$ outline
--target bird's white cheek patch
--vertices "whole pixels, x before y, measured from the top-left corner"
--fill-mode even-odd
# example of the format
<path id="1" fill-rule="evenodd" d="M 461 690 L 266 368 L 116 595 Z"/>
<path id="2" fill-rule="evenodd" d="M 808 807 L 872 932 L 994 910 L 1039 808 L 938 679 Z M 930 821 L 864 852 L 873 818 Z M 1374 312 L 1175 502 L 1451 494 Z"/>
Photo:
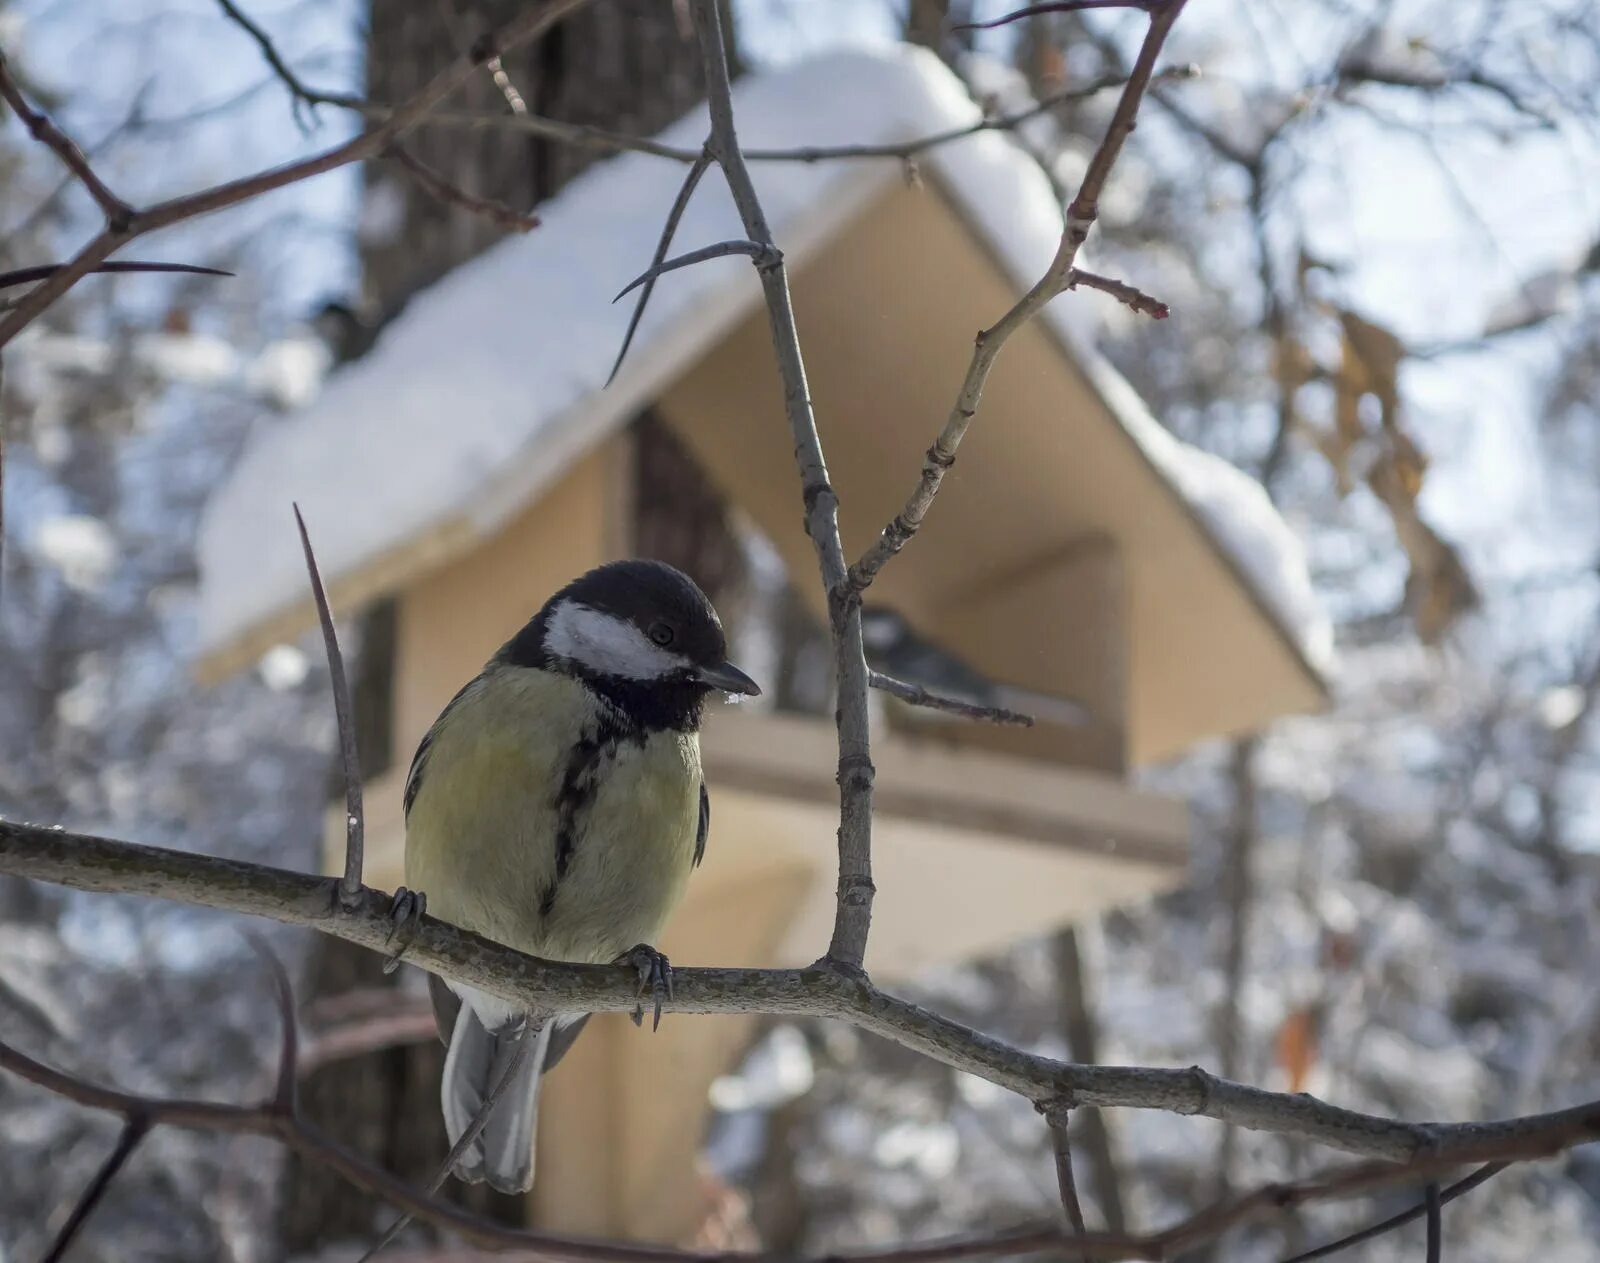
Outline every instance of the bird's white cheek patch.
<path id="1" fill-rule="evenodd" d="M 548 621 L 545 642 L 546 652 L 569 659 L 595 672 L 635 680 L 654 680 L 684 669 L 688 661 L 655 644 L 633 623 L 568 600 L 558 606 Z"/>

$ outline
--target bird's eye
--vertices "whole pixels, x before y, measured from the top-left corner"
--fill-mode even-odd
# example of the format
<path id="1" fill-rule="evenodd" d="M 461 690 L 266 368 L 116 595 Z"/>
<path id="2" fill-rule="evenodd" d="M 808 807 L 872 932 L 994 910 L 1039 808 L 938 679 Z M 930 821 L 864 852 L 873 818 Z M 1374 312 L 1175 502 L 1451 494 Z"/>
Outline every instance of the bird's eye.
<path id="1" fill-rule="evenodd" d="M 664 623 L 658 622 L 650 626 L 648 633 L 650 639 L 657 645 L 663 647 L 669 646 L 674 641 L 674 633 L 672 628 Z"/>

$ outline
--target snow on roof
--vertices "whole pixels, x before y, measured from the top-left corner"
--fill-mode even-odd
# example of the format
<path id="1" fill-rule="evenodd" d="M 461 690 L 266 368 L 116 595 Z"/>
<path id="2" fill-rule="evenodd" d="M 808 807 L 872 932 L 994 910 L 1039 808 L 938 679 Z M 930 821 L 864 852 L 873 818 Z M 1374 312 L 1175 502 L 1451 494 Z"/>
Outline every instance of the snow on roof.
<path id="1" fill-rule="evenodd" d="M 419 540 L 467 527 L 468 539 L 492 531 L 611 429 L 625 422 L 760 302 L 758 285 L 743 257 L 718 260 L 669 274 L 658 286 L 624 369 L 608 389 L 604 384 L 630 312 L 609 299 L 647 265 L 685 169 L 671 160 L 631 152 L 599 164 L 540 208 L 542 227 L 509 239 L 458 268 L 408 304 L 365 357 L 336 373 L 315 403 L 287 419 L 263 419 L 231 477 L 209 504 L 199 537 L 201 651 L 215 654 L 306 599 L 306 582 L 289 504 L 298 500 L 313 532 L 322 571 L 335 581 Z M 1169 435 L 1094 346 L 1094 304 L 1070 299 L 1052 304 L 1044 314 L 1130 435 L 1188 503 L 1312 664 L 1326 666 L 1331 635 L 1311 593 L 1303 551 L 1253 479 Z M 735 113 L 746 148 L 902 141 L 975 121 L 980 114 L 959 80 L 927 51 L 907 47 L 832 53 L 776 72 L 746 76 L 735 88 Z M 1060 208 L 1036 163 L 1000 133 L 982 133 L 926 151 L 920 158 L 1019 287 L 1033 284 L 1054 253 L 1060 230 Z M 792 263 L 802 261 L 904 173 L 893 161 L 754 162 L 751 166 L 776 238 Z M 743 234 L 724 186 L 714 173 L 703 181 L 679 228 L 674 253 Z M 662 132 L 662 142 L 694 149 L 706 134 L 703 107 Z"/>

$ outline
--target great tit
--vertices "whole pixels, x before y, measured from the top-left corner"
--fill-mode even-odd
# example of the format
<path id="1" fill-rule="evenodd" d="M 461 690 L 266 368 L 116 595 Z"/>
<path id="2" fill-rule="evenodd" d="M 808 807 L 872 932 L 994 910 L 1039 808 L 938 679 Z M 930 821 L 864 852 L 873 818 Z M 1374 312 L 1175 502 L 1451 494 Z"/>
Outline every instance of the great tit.
<path id="1" fill-rule="evenodd" d="M 562 588 L 452 699 L 422 739 L 404 789 L 407 885 L 423 894 L 432 914 L 546 960 L 602 963 L 646 954 L 665 964 L 651 947 L 705 851 L 710 806 L 701 768 L 697 731 L 709 693 L 759 695 L 758 685 L 729 661 L 723 628 L 709 600 L 687 576 L 664 563 L 634 560 L 602 565 Z M 448 1045 L 441 1092 L 446 1130 L 454 1147 L 525 1040 L 534 1041 L 480 1133 L 456 1161 L 456 1176 L 509 1192 L 527 1191 L 534 1177 L 534 1134 L 540 1079 L 574 1041 L 588 1014 L 523 1012 L 495 996 L 429 976 L 440 1038 Z"/>

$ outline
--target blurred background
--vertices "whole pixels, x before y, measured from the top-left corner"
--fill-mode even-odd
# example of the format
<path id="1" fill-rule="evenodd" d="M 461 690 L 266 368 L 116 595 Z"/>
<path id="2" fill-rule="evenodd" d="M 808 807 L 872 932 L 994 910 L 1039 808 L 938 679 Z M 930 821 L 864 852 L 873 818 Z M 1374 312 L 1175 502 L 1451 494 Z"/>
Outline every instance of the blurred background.
<path id="1" fill-rule="evenodd" d="M 1175 28 L 1159 80 L 1107 191 L 1088 263 L 1172 304 L 1157 323 L 1084 290 L 1057 299 L 1054 333 L 1001 359 L 989 400 L 1003 424 L 973 430 L 946 508 L 957 525 L 997 501 L 1088 504 L 1102 472 L 1120 495 L 1061 524 L 1072 549 L 1039 560 L 913 543 L 871 648 L 883 670 L 1041 714 L 1035 734 L 952 729 L 886 706 L 878 716 L 893 763 L 883 844 L 919 897 L 879 907 L 883 979 L 942 1012 L 1054 1057 L 1184 1066 L 1406 1118 L 1478 1120 L 1600 1096 L 1600 835 L 1592 712 L 1600 686 L 1600 12 L 1588 1 L 1196 0 Z M 536 342 L 562 323 L 531 251 L 593 259 L 624 238 L 640 251 L 583 280 L 602 304 L 649 260 L 606 216 L 641 163 L 507 129 L 432 126 L 417 131 L 410 152 L 454 184 L 523 212 L 572 187 L 527 238 L 435 200 L 390 161 L 335 173 L 141 242 L 134 255 L 228 267 L 236 278 L 91 278 L 4 353 L 5 591 L 0 606 L 0 814 L 304 869 L 325 865 L 336 734 L 319 643 L 271 602 L 219 616 L 255 575 L 203 573 L 199 557 L 249 559 L 240 532 L 292 532 L 237 508 L 275 459 L 381 443 L 393 408 L 395 485 L 439 486 L 406 404 L 369 387 L 449 321 L 444 276 L 460 304 L 504 281 L 498 327 Z M 734 309 L 674 368 L 688 289 L 641 327 L 629 413 L 450 553 L 378 583 L 340 538 L 416 541 L 402 511 L 360 529 L 311 515 L 332 554 L 372 785 L 376 884 L 398 881 L 390 786 L 436 707 L 562 578 L 621 546 L 678 561 L 710 590 L 773 705 L 707 725 L 717 818 L 683 963 L 759 963 L 817 949 L 812 878 L 833 863 L 812 741 L 831 705 L 829 665 L 794 509 L 769 496 L 762 449 L 715 466 L 747 403 L 781 452 L 773 384 L 716 371 L 760 318 Z M 988 177 L 928 155 L 880 163 L 870 202 L 795 280 L 824 426 L 859 407 L 883 422 L 883 462 L 835 456 L 850 537 L 863 544 L 906 490 L 964 367 L 971 335 L 1031 280 L 1003 257 L 1036 206 L 1071 193 L 1107 121 L 1145 20 L 1117 12 L 1047 15 L 989 33 L 951 31 L 1011 6 L 970 0 L 732 0 L 741 90 L 785 137 L 899 139 L 939 130 L 959 107 L 1026 121 L 987 137 Z M 619 1024 L 584 1036 L 594 1051 L 551 1079 L 552 1143 L 531 1205 L 468 1196 L 485 1214 L 596 1231 L 807 1254 L 1010 1224 L 1057 1211 L 1048 1133 L 1026 1101 L 839 1025 L 668 1018 L 657 1044 Z M 269 1084 L 276 1032 L 267 977 L 233 919 L 0 879 L 0 1037 L 54 1064 L 134 1090 L 243 1100 Z M 356 111 L 296 100 L 243 26 L 207 0 L 0 2 L 0 43 L 16 73 L 126 199 L 147 203 L 330 146 L 360 127 Z M 264 1142 L 159 1130 L 133 1159 L 75 1247 L 80 1259 L 355 1259 L 388 1212 Z M 327 1131 L 418 1181 L 438 1162 L 437 1047 L 414 970 L 384 980 L 371 956 L 269 926 L 304 1006 L 307 1110 Z M 531 114 L 652 136 L 701 101 L 698 55 L 676 5 L 601 0 L 461 93 L 458 110 Z M 1319 1166 L 1312 1148 L 1159 1113 L 1079 1111 L 1073 1129 L 1091 1225 L 1154 1230 L 1221 1195 Z M 256 0 L 246 11 L 306 85 L 386 103 L 403 99 L 511 1 Z M 0 1079 L 0 1260 L 37 1257 L 116 1138 L 116 1121 Z M 1590 1260 L 1600 1233 L 1600 1155 L 1585 1150 L 1506 1172 L 1447 1212 L 1453 1260 Z M 94 206 L 8 114 L 0 134 L 0 269 L 67 257 L 98 225 Z M 957 241 L 916 284 L 950 289 L 959 338 L 942 341 L 906 271 L 883 270 L 881 328 L 826 301 L 898 227 L 911 242 Z M 1405 1204 L 1402 1197 L 1236 1235 L 1211 1257 L 1268 1260 Z M 670 1123 L 693 1162 L 680 1165 L 623 1087 L 650 1073 L 694 1088 Z M 1017 671 L 1009 633 L 1033 576 L 1068 604 Z M 1106 436 L 1144 416 L 1095 374 L 1103 354 L 1181 446 L 1143 432 L 1144 465 Z M 522 377 L 531 417 L 605 398 L 586 360 L 548 388 Z M 910 94 L 830 98 L 846 51 L 869 51 Z M 942 371 L 927 407 L 910 380 L 866 407 L 861 393 L 916 350 Z M 1024 491 L 985 478 L 985 459 L 1055 450 Z M 559 334 L 608 369 L 626 315 Z M 1025 391 L 1076 388 L 1065 451 Z M 854 365 L 829 333 L 854 318 L 887 350 Z M 922 803 L 937 778 L 997 783 L 1028 810 L 1000 812 L 977 784 Z M 818 177 L 783 204 L 799 227 L 837 191 Z M 657 226 L 682 171 L 663 167 L 639 213 Z M 1421 1236 L 1400 1232 L 1357 1257 L 1417 1257 Z M 415 1228 L 393 1257 L 444 1257 L 432 1230 Z M 456 382 L 463 431 L 490 405 Z M 791 829 L 782 862 L 749 846 Z M 997 888 L 933 912 L 985 874 Z"/>

